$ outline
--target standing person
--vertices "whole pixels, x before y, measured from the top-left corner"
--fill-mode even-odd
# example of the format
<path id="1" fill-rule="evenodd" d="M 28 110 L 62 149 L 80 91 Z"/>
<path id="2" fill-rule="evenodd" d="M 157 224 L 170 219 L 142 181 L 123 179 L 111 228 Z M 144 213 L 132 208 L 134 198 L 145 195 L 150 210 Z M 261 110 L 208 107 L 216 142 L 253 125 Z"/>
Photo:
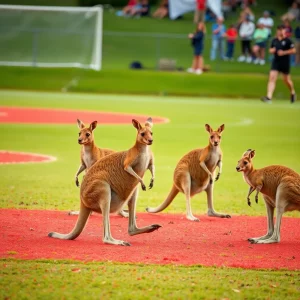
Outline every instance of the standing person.
<path id="1" fill-rule="evenodd" d="M 245 61 L 249 63 L 251 63 L 252 59 L 251 42 L 252 38 L 255 28 L 255 26 L 253 22 L 251 22 L 249 16 L 246 16 L 244 20 L 241 24 L 239 31 L 239 35 L 241 39 L 241 42 L 242 54 L 238 59 L 239 62 L 243 62 Z"/>
<path id="2" fill-rule="evenodd" d="M 253 63 L 263 65 L 265 64 L 265 50 L 267 41 L 269 34 L 269 32 L 267 28 L 266 29 L 262 23 L 258 23 L 257 28 L 254 33 L 253 38 L 255 42 L 255 44 L 253 47 L 253 53 L 256 57 Z"/>
<path id="3" fill-rule="evenodd" d="M 236 26 L 232 24 L 228 30 L 226 31 L 227 45 L 227 51 L 226 55 L 225 60 L 233 60 L 234 52 L 234 50 L 235 42 L 238 36 L 238 33 L 235 27 Z"/>
<path id="4" fill-rule="evenodd" d="M 269 50 L 269 52 L 274 55 L 270 72 L 267 90 L 267 96 L 262 97 L 261 100 L 266 103 L 272 103 L 272 98 L 274 90 L 275 90 L 278 73 L 283 73 L 283 79 L 285 83 L 288 87 L 290 92 L 290 99 L 291 103 L 294 103 L 296 99 L 295 89 L 290 75 L 290 55 L 295 53 L 295 48 L 293 43 L 290 39 L 285 36 L 285 26 L 280 24 L 277 28 L 276 38 L 272 40 L 271 47 Z"/>
<path id="5" fill-rule="evenodd" d="M 206 0 L 196 0 L 196 6 L 194 16 L 194 23 L 197 24 L 200 22 L 204 22 L 205 20 L 206 4 Z"/>
<path id="6" fill-rule="evenodd" d="M 296 47 L 296 60 L 295 62 L 299 67 L 300 63 L 300 25 L 298 25 L 295 30 L 296 45 L 295 49 Z"/>
<path id="7" fill-rule="evenodd" d="M 272 35 L 272 27 L 274 26 L 274 22 L 272 18 L 271 18 L 269 13 L 268 11 L 264 11 L 263 14 L 263 16 L 258 20 L 258 24 L 263 24 L 266 29 L 268 29 L 269 34 L 268 37 L 271 37 Z"/>
<path id="8" fill-rule="evenodd" d="M 212 31 L 213 35 L 212 40 L 212 45 L 211 49 L 210 58 L 211 60 L 215 60 L 216 59 L 217 49 L 219 52 L 220 58 L 223 59 L 224 59 L 224 42 L 223 38 L 225 34 L 226 30 L 224 23 L 223 25 L 223 20 L 222 18 L 218 18 L 216 23 L 212 25 Z"/>
<path id="9" fill-rule="evenodd" d="M 206 33 L 206 28 L 204 22 L 199 22 L 196 28 L 196 32 L 193 34 L 189 34 L 188 36 L 192 41 L 192 45 L 194 49 L 194 56 L 192 66 L 191 68 L 187 69 L 187 72 L 192 73 L 199 75 L 203 73 L 203 58 L 202 54 L 203 50 L 205 33 Z"/>

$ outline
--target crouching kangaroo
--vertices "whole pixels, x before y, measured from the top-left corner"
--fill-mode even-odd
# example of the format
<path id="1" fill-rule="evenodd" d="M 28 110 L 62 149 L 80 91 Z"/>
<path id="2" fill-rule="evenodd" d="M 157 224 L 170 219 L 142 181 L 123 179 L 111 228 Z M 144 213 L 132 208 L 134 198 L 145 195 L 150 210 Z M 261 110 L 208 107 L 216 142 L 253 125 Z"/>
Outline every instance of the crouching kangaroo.
<path id="1" fill-rule="evenodd" d="M 101 148 L 97 147 L 94 141 L 94 136 L 93 132 L 97 125 L 97 121 L 93 121 L 87 128 L 81 120 L 77 119 L 77 124 L 80 131 L 79 133 L 78 144 L 82 146 L 81 149 L 80 156 L 81 160 L 81 164 L 75 176 L 75 183 L 79 188 L 79 182 L 78 177 L 81 172 L 86 171 L 97 161 L 106 156 L 115 152 L 115 151 L 109 149 Z M 124 217 L 128 217 L 128 213 L 120 210 L 119 214 Z M 70 211 L 68 215 L 78 215 L 80 211 Z"/>
<path id="2" fill-rule="evenodd" d="M 263 195 L 266 207 L 268 224 L 267 229 L 267 234 L 261 237 L 251 238 L 247 239 L 252 243 L 256 243 L 267 244 L 280 242 L 280 229 L 283 213 L 287 211 L 300 210 L 300 175 L 291 169 L 284 166 L 274 165 L 259 169 L 255 169 L 252 162 L 255 155 L 255 150 L 248 149 L 238 162 L 236 169 L 239 172 L 243 172 L 244 180 L 248 183 L 250 187 L 247 198 L 248 204 L 251 207 L 250 194 L 256 190 L 255 200 L 258 202 L 258 195 L 260 191 Z M 274 214 L 274 209 L 277 208 L 275 229 L 273 220 Z"/>
<path id="3" fill-rule="evenodd" d="M 151 213 L 156 213 L 161 211 L 168 207 L 179 192 L 184 193 L 186 198 L 186 211 L 187 219 L 194 221 L 199 221 L 199 219 L 193 216 L 191 208 L 191 197 L 205 190 L 207 194 L 208 211 L 208 215 L 213 217 L 230 218 L 230 215 L 218 213 L 214 210 L 213 203 L 213 182 L 214 172 L 217 166 L 219 167 L 219 171 L 215 180 L 218 180 L 222 171 L 222 152 L 220 147 L 221 135 L 225 127 L 224 124 L 219 127 L 217 131 L 214 131 L 207 123 L 205 127 L 210 136 L 208 146 L 204 148 L 193 150 L 182 157 L 175 169 L 173 178 L 174 182 L 171 191 L 164 202 L 159 206 L 155 208 L 147 208 L 146 210 Z"/>
<path id="4" fill-rule="evenodd" d="M 76 224 L 72 231 L 68 234 L 63 234 L 52 232 L 48 234 L 49 237 L 72 240 L 79 236 L 84 228 L 91 212 L 94 211 L 103 214 L 103 243 L 130 246 L 128 242 L 114 239 L 111 234 L 109 213 L 119 211 L 127 202 L 129 209 L 129 224 L 128 231 L 129 235 L 134 235 L 152 232 L 162 226 L 155 224 L 140 228 L 136 226 L 136 202 L 138 194 L 137 186 L 140 183 L 143 190 L 147 190 L 143 181 L 143 177 L 146 170 L 149 169 L 152 175 L 149 188 L 152 188 L 154 183 L 154 158 L 149 146 L 153 143 L 152 132 L 152 120 L 150 117 L 146 122 L 144 128 L 137 120 L 132 120 L 133 125 L 137 130 L 136 144 L 127 151 L 113 153 L 96 162 L 89 170 L 82 181 L 80 192 L 81 203 L 79 216 Z"/>

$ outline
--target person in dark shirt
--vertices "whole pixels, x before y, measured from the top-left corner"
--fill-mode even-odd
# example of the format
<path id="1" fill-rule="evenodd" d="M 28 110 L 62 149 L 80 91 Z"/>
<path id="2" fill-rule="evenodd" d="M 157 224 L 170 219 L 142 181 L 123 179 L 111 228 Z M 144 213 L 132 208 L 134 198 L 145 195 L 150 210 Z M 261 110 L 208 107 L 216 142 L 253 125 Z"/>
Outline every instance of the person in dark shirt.
<path id="1" fill-rule="evenodd" d="M 189 34 L 188 36 L 192 41 L 192 45 L 194 49 L 194 56 L 193 60 L 192 67 L 187 69 L 187 72 L 192 73 L 199 75 L 203 73 L 203 57 L 202 55 L 204 43 L 204 38 L 206 30 L 206 28 L 204 22 L 199 22 L 197 26 L 196 31 L 194 34 Z"/>
<path id="2" fill-rule="evenodd" d="M 276 38 L 272 42 L 268 53 L 275 55 L 272 62 L 271 70 L 269 75 L 269 79 L 267 91 L 267 96 L 262 97 L 261 100 L 266 103 L 272 103 L 272 98 L 274 90 L 275 90 L 278 73 L 283 73 L 283 79 L 285 83 L 288 87 L 290 91 L 290 99 L 292 103 L 296 101 L 296 96 L 294 86 L 290 74 L 290 55 L 296 53 L 295 47 L 293 43 L 290 39 L 286 37 L 285 32 L 285 26 L 281 25 L 277 27 L 277 31 Z"/>

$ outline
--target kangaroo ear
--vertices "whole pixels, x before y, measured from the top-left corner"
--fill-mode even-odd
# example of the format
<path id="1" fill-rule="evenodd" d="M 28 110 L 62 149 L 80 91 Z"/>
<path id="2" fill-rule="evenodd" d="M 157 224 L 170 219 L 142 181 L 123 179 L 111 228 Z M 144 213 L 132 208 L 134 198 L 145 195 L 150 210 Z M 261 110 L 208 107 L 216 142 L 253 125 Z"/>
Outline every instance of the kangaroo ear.
<path id="1" fill-rule="evenodd" d="M 90 129 L 93 131 L 97 126 L 97 121 L 93 121 L 90 125 Z"/>
<path id="2" fill-rule="evenodd" d="M 85 126 L 85 125 L 81 120 L 77 119 L 77 124 L 79 129 L 83 129 Z"/>
<path id="3" fill-rule="evenodd" d="M 255 154 L 255 150 L 251 150 L 249 154 L 249 158 L 252 159 L 254 158 Z"/>
<path id="4" fill-rule="evenodd" d="M 223 123 L 218 129 L 219 134 L 220 133 L 224 131 L 225 127 L 225 126 Z"/>
<path id="5" fill-rule="evenodd" d="M 141 124 L 137 121 L 138 120 L 132 119 L 132 123 L 134 127 L 138 130 L 142 129 L 142 128 Z"/>
<path id="6" fill-rule="evenodd" d="M 153 122 L 151 117 L 150 117 L 146 120 L 145 125 L 146 126 L 147 126 L 151 128 L 153 127 Z"/>
<path id="7" fill-rule="evenodd" d="M 205 129 L 210 133 L 213 131 L 211 127 L 209 126 L 211 125 L 205 124 Z"/>

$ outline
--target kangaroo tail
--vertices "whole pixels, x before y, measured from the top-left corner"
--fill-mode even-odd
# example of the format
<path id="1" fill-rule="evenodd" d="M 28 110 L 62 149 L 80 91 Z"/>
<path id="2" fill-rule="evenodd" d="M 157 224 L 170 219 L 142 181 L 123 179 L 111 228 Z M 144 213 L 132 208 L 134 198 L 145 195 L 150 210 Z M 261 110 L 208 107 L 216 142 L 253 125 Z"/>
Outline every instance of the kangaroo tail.
<path id="1" fill-rule="evenodd" d="M 76 238 L 80 235 L 84 228 L 90 215 L 91 211 L 89 208 L 88 208 L 81 202 L 80 210 L 78 218 L 75 226 L 71 232 L 67 234 L 62 234 L 54 232 L 51 232 L 47 235 L 50 237 L 60 239 L 68 240 L 72 240 Z"/>
<path id="2" fill-rule="evenodd" d="M 155 208 L 148 207 L 147 206 L 146 211 L 150 213 L 155 213 L 163 211 L 166 207 L 167 208 L 177 195 L 179 192 L 179 191 L 174 184 L 169 194 L 165 200 L 162 204 Z"/>

